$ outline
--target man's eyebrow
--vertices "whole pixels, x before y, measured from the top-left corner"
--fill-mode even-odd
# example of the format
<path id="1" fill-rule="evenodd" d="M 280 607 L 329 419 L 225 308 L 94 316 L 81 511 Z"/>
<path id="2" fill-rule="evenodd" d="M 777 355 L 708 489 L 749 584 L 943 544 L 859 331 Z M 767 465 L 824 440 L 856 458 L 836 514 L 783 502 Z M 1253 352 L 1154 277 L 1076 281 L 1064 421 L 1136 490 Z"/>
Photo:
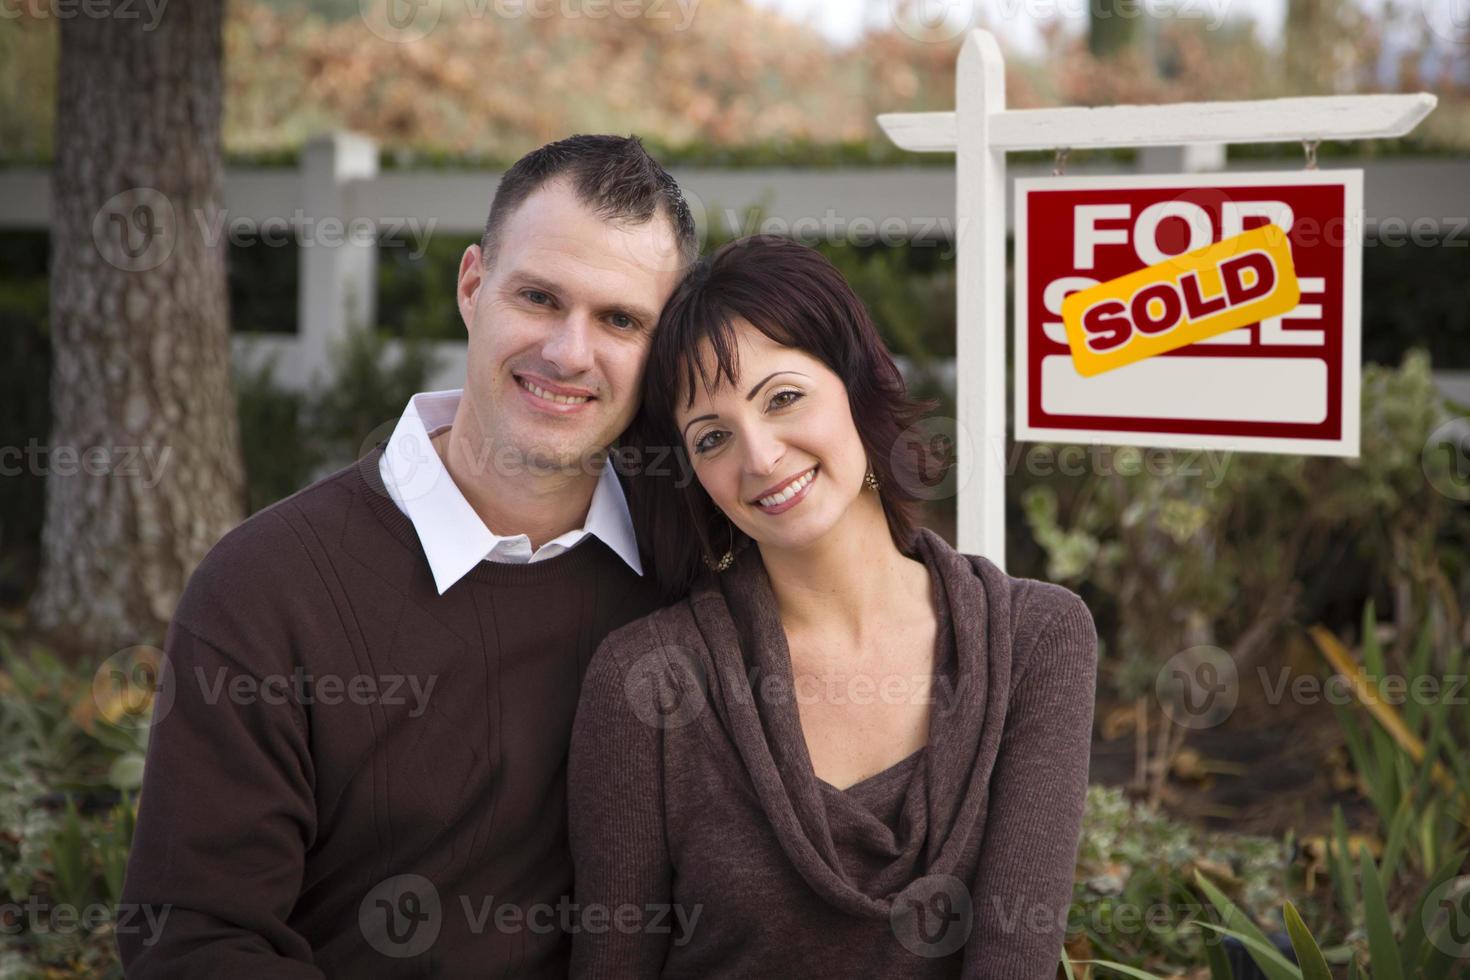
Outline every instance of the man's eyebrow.
<path id="1" fill-rule="evenodd" d="M 526 272 L 515 272 L 507 278 L 507 285 L 513 288 L 530 287 L 541 291 L 559 295 L 561 291 L 559 285 L 534 273 Z"/>
<path id="2" fill-rule="evenodd" d="M 645 326 L 651 327 L 657 322 L 658 316 L 647 309 L 637 305 L 623 303 L 608 307 L 603 313 L 619 312 L 629 316 L 638 321 Z"/>
<path id="3" fill-rule="evenodd" d="M 558 296 L 562 294 L 561 286 L 534 273 L 528 272 L 515 272 L 507 278 L 506 285 L 512 289 L 529 287 Z M 600 312 L 605 314 L 615 312 L 623 313 L 637 320 L 644 325 L 650 326 L 658 320 L 657 314 L 646 308 L 635 304 L 622 303 L 608 306 Z"/>
<path id="4" fill-rule="evenodd" d="M 751 400 L 764 385 L 774 377 L 784 374 L 792 374 L 802 377 L 809 377 L 803 373 L 792 370 L 776 371 L 767 376 L 755 385 L 746 396 L 747 401 Z M 719 417 L 713 414 L 707 414 L 689 420 L 685 425 L 681 434 L 686 433 L 689 426 L 696 422 Z"/>

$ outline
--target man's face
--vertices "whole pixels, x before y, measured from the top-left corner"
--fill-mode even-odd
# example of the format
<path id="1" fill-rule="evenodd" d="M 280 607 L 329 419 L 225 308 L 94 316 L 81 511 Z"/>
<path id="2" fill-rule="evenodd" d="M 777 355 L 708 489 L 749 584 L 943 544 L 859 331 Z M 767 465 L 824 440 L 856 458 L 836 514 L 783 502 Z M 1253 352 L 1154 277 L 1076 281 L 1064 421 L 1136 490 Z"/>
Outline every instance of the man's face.
<path id="1" fill-rule="evenodd" d="M 566 181 L 554 180 L 530 196 L 505 222 L 491 267 L 484 269 L 478 245 L 468 248 L 462 260 L 458 291 L 459 308 L 468 331 L 467 397 L 486 447 L 494 447 L 495 457 L 485 465 L 512 464 L 542 472 L 574 470 L 617 438 L 635 416 L 650 339 L 659 315 L 676 284 L 681 270 L 674 231 L 662 211 L 642 225 L 603 220 L 582 202 Z"/>

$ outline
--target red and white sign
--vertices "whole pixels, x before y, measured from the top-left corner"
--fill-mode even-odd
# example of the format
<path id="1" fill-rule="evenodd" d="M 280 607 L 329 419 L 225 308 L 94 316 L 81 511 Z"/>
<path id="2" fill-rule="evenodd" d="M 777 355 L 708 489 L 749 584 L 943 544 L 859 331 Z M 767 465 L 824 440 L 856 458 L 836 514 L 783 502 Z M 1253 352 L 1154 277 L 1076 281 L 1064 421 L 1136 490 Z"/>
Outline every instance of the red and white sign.
<path id="1" fill-rule="evenodd" d="M 1060 177 L 1016 180 L 1015 403 L 1016 439 L 1345 456 L 1359 454 L 1362 185 L 1361 170 L 1082 178 Z M 1210 332 L 1188 318 L 1227 307 L 1224 297 L 1235 244 L 1282 237 L 1275 229 L 1246 235 L 1270 223 L 1284 231 L 1299 298 L 1276 304 L 1281 313 L 1185 344 L 1167 339 L 1169 330 Z M 1076 343 L 1070 344 L 1062 307 L 1067 296 L 1091 289 L 1086 298 L 1108 296 L 1110 283 L 1122 301 L 1107 301 L 1110 309 L 1082 320 L 1076 300 L 1066 308 Z M 1129 350 L 1103 363 L 1088 347 L 1093 344 Z M 1176 285 L 1183 302 L 1170 304 Z"/>

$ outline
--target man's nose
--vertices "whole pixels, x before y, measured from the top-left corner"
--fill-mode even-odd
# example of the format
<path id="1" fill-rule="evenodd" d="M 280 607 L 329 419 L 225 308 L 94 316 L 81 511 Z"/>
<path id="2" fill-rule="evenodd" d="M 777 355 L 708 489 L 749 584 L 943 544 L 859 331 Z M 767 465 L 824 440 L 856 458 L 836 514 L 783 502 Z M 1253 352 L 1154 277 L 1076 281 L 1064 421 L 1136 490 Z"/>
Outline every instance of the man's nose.
<path id="1" fill-rule="evenodd" d="M 560 321 L 553 330 L 551 335 L 543 345 L 542 354 L 546 361 L 556 367 L 563 378 L 572 378 L 589 371 L 593 364 L 591 337 L 592 325 L 587 315 L 574 311 Z"/>

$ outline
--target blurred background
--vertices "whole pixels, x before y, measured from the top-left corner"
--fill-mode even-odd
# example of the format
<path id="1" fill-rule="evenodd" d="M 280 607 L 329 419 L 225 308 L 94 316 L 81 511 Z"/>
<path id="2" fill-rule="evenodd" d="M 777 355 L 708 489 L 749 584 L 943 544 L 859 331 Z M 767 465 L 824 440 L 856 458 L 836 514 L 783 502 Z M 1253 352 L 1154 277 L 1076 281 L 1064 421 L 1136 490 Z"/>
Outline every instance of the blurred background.
<path id="1" fill-rule="evenodd" d="M 1084 596 L 1098 620 L 1102 651 L 1089 803 L 1066 948 L 1080 977 L 1102 958 L 1172 977 L 1457 976 L 1470 972 L 1470 692 L 1464 682 L 1470 571 L 1470 3 L 1460 0 L 466 0 L 0 0 L 0 804 L 0 978 L 116 975 L 112 938 L 163 631 L 188 573 L 223 531 L 385 439 L 410 393 L 461 384 L 465 345 L 452 294 L 460 253 L 479 237 L 500 170 L 531 148 L 575 132 L 637 133 L 687 190 L 705 249 L 756 231 L 795 236 L 827 253 L 865 298 L 915 391 L 954 415 L 954 156 L 903 154 L 877 132 L 876 113 L 953 109 L 954 59 L 967 29 L 993 30 L 1006 53 L 1011 107 L 1254 99 L 1293 95 L 1431 91 L 1440 105 L 1408 139 L 1323 144 L 1319 165 L 1365 170 L 1362 452 L 1357 460 L 1150 451 L 1090 449 L 1080 473 L 1060 474 L 1025 444 L 1008 453 L 1009 571 L 1064 583 Z M 1071 154 L 1068 174 L 1302 168 L 1300 147 L 1272 145 Z M 1331 974 L 1304 973 L 1287 935 L 1294 909 Z M 931 501 L 925 521 L 954 540 L 953 494 Z M 1012 177 L 1052 173 L 1052 154 L 1011 154 Z"/>

